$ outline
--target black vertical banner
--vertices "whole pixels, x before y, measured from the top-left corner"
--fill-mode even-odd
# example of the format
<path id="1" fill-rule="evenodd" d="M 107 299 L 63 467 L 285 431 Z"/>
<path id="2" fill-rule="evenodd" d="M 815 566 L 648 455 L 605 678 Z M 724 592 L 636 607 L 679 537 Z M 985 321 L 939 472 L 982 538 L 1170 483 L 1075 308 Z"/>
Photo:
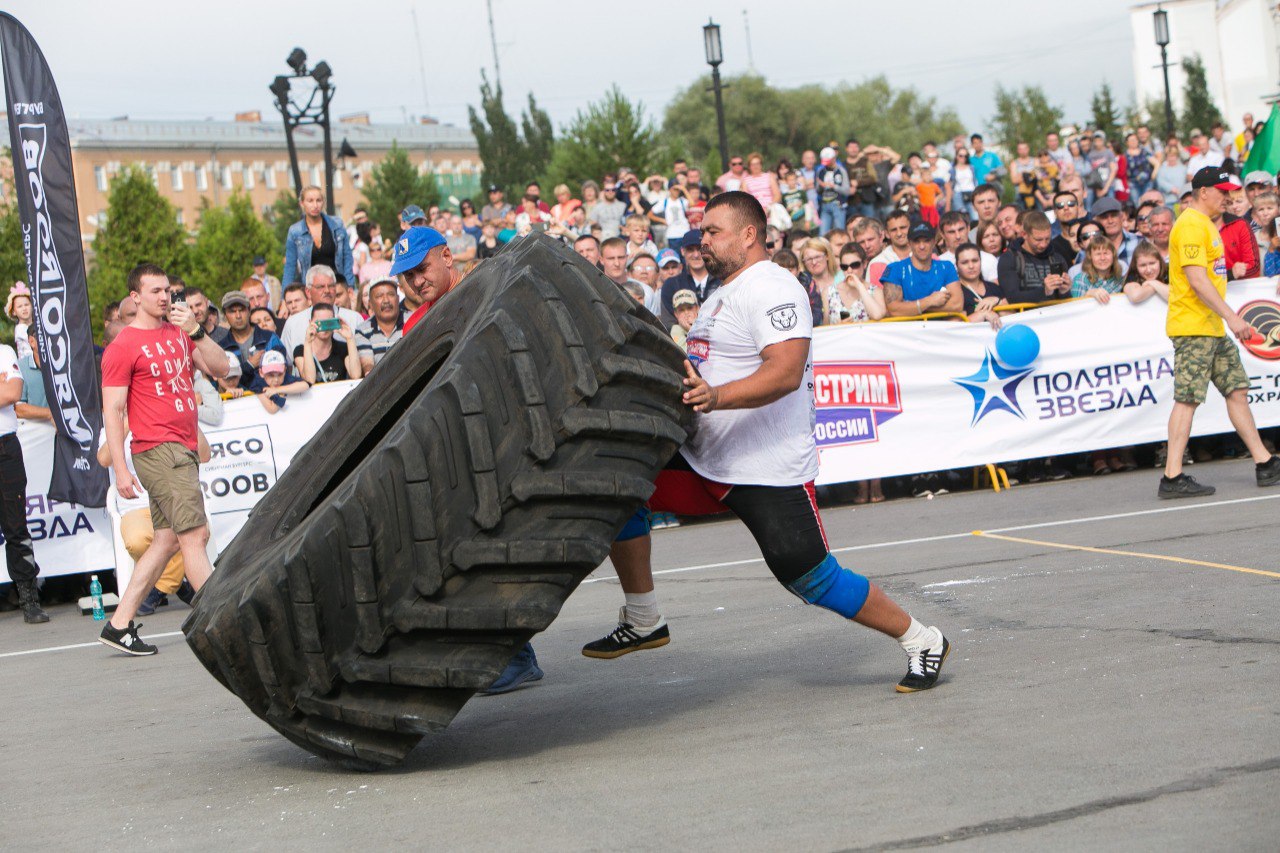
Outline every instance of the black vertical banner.
<path id="1" fill-rule="evenodd" d="M 46 61 L 30 33 L 11 15 L 0 13 L 0 43 L 14 171 L 14 184 L 22 225 L 29 283 L 33 296 L 43 379 L 57 432 L 48 497 L 92 507 L 104 506 L 109 477 L 95 457 L 102 420 L 100 394 L 68 132 L 60 98 Z"/>

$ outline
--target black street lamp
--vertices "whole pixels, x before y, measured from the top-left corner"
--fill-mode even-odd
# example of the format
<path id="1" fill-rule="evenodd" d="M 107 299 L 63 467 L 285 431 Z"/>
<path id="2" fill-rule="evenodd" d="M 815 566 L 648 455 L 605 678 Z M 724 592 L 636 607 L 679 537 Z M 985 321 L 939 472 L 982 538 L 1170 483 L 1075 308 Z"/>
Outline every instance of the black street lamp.
<path id="1" fill-rule="evenodd" d="M 1174 127 L 1174 122 L 1169 79 L 1169 70 L 1167 48 L 1170 42 L 1170 35 L 1168 23 L 1168 13 L 1159 6 L 1154 13 L 1155 40 L 1161 51 L 1161 65 L 1163 74 L 1165 101 L 1165 131 L 1166 139 L 1173 135 Z"/>
<path id="2" fill-rule="evenodd" d="M 719 148 L 722 164 L 722 172 L 729 171 L 729 160 L 722 95 L 722 86 L 718 67 L 723 62 L 720 29 L 710 18 L 708 24 L 703 27 L 706 62 L 712 67 L 712 88 L 715 98 Z"/>
<path id="3" fill-rule="evenodd" d="M 321 61 L 308 72 L 306 64 L 306 53 L 300 48 L 293 48 L 286 61 L 294 73 L 275 77 L 269 88 L 276 100 L 276 106 L 283 118 L 295 190 L 300 193 L 303 186 L 293 133 L 298 126 L 304 124 L 316 124 L 323 130 L 323 148 L 325 164 L 326 213 L 334 215 L 334 200 L 332 190 L 334 168 L 330 126 L 330 104 L 336 88 L 331 82 L 332 72 L 327 62 Z M 290 99 L 291 80 L 309 78 L 315 83 L 305 104 L 299 105 Z"/>

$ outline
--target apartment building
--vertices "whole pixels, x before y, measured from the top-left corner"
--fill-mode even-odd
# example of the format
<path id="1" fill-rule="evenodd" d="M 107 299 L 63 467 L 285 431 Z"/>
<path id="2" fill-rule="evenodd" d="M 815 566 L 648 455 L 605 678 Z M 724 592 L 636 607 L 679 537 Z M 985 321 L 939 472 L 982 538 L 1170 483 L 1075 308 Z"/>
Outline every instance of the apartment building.
<path id="1" fill-rule="evenodd" d="M 217 206 L 237 190 L 246 192 L 260 212 L 270 207 L 282 190 L 293 191 L 291 170 L 282 121 L 263 121 L 258 113 L 251 113 L 226 121 L 68 120 L 82 237 L 86 243 L 92 241 L 100 222 L 105 220 L 110 179 L 134 163 L 147 171 L 162 195 L 175 205 L 180 222 L 190 228 L 196 227 L 202 198 Z M 396 142 L 420 171 L 434 173 L 443 195 L 472 196 L 479 190 L 482 165 L 470 130 L 437 123 L 388 125 L 372 124 L 359 114 L 331 125 L 335 167 L 333 187 L 336 215 L 347 217 L 361 201 L 365 178 Z M 323 133 L 317 126 L 299 127 L 294 134 L 303 184 L 324 185 Z M 357 155 L 340 162 L 337 154 L 345 138 Z"/>

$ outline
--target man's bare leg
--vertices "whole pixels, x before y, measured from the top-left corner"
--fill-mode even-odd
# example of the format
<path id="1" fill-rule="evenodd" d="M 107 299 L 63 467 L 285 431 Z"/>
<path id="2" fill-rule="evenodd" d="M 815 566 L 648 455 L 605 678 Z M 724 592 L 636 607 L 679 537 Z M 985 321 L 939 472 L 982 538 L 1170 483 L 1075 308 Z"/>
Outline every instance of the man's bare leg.
<path id="1" fill-rule="evenodd" d="M 1247 390 L 1239 389 L 1227 395 L 1225 399 L 1229 418 L 1257 465 L 1270 461 L 1271 454 L 1267 452 L 1260 436 L 1248 402 Z"/>
<path id="2" fill-rule="evenodd" d="M 1183 457 L 1189 441 L 1193 419 L 1197 405 L 1174 401 L 1168 425 L 1168 444 L 1165 471 L 1165 476 L 1170 479 L 1174 479 L 1181 475 Z"/>
<path id="3" fill-rule="evenodd" d="M 208 557 L 206 549 L 210 534 L 207 526 L 202 525 L 177 535 L 177 539 L 180 546 L 188 580 L 193 588 L 198 591 L 210 577 L 213 569 Z"/>
<path id="4" fill-rule="evenodd" d="M 136 563 L 133 573 L 126 588 L 120 597 L 120 601 L 110 620 L 111 627 L 124 630 L 135 616 L 138 608 L 154 586 L 169 560 L 179 549 L 179 539 L 170 528 L 155 529 L 152 541 L 146 551 Z"/>

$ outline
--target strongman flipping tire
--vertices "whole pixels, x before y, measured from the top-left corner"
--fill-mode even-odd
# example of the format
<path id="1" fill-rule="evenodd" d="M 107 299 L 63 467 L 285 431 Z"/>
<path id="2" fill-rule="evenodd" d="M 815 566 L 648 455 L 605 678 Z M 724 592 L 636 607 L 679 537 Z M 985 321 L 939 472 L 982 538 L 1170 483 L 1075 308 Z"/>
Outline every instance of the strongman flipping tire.
<path id="1" fill-rule="evenodd" d="M 760 547 L 768 567 L 788 590 L 804 600 L 897 639 L 908 656 L 908 672 L 895 688 L 902 693 L 933 688 L 951 647 L 939 629 L 922 625 L 864 577 L 840 566 L 828 547 L 815 500 L 813 482 L 819 469 L 815 442 L 811 350 L 812 326 L 807 297 L 795 277 L 769 261 L 763 244 L 766 222 L 762 207 L 752 195 L 737 191 L 720 194 L 705 207 L 702 250 L 709 271 L 725 283 L 707 300 L 689 334 L 685 403 L 699 413 L 697 432 L 659 476 L 648 508 L 687 516 L 730 511 L 746 524 Z M 614 544 L 610 554 L 627 598 L 614 631 L 582 649 L 587 657 L 610 658 L 669 643 L 669 628 L 657 609 L 650 559 L 650 537 L 639 512 Z"/>

